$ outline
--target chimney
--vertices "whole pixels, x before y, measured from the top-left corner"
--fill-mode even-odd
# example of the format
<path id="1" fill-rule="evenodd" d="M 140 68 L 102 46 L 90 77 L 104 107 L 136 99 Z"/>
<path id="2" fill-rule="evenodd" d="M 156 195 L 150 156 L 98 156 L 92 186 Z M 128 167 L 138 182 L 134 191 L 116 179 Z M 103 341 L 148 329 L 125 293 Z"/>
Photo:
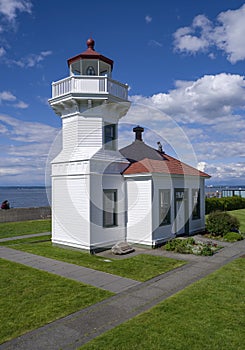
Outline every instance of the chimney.
<path id="1" fill-rule="evenodd" d="M 142 133 L 144 132 L 144 128 L 139 126 L 138 124 L 138 126 L 133 128 L 133 132 L 135 132 L 135 142 L 136 140 L 143 141 L 142 138 Z"/>

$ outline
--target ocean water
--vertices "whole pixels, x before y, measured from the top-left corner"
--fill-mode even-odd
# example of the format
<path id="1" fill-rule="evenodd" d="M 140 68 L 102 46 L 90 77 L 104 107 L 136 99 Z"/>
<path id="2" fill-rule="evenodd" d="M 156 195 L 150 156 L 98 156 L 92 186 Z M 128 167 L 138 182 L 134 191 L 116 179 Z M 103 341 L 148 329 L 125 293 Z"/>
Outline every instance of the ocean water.
<path id="1" fill-rule="evenodd" d="M 19 208 L 34 207 L 38 207 L 49 206 L 50 204 L 51 192 L 51 188 L 41 187 L 0 187 L 0 205 L 4 200 L 8 200 L 11 208 Z"/>
<path id="2" fill-rule="evenodd" d="M 51 188 L 41 187 L 0 187 L 0 205 L 4 200 L 8 200 L 11 208 L 18 208 L 35 207 L 50 206 L 51 200 Z M 219 192 L 224 189 L 229 189 L 229 187 L 222 186 L 218 187 L 206 187 L 205 190 L 206 194 L 211 194 L 218 191 Z M 242 186 L 243 191 L 245 188 L 245 186 Z"/>

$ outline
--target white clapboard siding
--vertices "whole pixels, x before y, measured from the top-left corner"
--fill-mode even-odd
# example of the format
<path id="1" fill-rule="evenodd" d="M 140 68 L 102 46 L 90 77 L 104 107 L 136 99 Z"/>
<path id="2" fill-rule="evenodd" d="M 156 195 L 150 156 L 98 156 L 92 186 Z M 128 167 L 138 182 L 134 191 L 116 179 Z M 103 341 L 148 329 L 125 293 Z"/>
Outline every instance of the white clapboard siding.
<path id="1" fill-rule="evenodd" d="M 68 118 L 63 120 L 62 132 L 63 138 L 63 147 L 64 151 L 66 149 L 74 148 L 74 146 L 77 146 L 78 141 L 77 122 L 77 118 L 75 117 L 71 118 Z"/>
<path id="2" fill-rule="evenodd" d="M 90 245 L 90 223 L 89 178 L 84 176 L 84 177 L 75 178 L 69 177 L 55 178 L 53 179 L 52 208 L 53 219 L 52 240 L 55 243 L 74 246 L 88 249 Z"/>
<path id="3" fill-rule="evenodd" d="M 78 145 L 84 147 L 102 147 L 102 120 L 98 118 L 84 119 L 79 118 L 78 121 L 78 141 L 79 141 Z"/>
<path id="4" fill-rule="evenodd" d="M 66 118 L 63 121 L 63 149 L 67 149 L 77 147 L 102 147 L 102 123 L 101 119 L 97 118 L 85 118 L 77 116 L 76 117 Z"/>
<path id="5" fill-rule="evenodd" d="M 131 242 L 151 245 L 152 241 L 152 183 L 150 179 L 146 180 L 139 180 L 135 181 L 131 180 L 127 180 L 127 189 L 128 211 L 127 237 L 127 241 Z"/>

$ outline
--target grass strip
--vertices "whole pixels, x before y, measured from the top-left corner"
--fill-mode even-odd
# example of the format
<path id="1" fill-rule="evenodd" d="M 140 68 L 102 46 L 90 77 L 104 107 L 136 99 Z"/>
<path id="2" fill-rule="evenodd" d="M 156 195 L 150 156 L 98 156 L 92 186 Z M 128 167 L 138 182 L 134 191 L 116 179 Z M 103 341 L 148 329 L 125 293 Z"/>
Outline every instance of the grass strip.
<path id="1" fill-rule="evenodd" d="M 106 259 L 102 256 L 92 255 L 86 252 L 52 246 L 51 242 L 46 240 L 50 239 L 50 236 L 41 236 L 39 237 L 15 240 L 1 243 L 1 244 L 15 249 L 50 258 L 86 267 L 124 277 L 133 279 L 142 282 L 178 267 L 186 263 L 185 261 L 163 257 L 156 256 L 145 254 L 141 254 L 123 259 Z"/>
<path id="2" fill-rule="evenodd" d="M 245 209 L 238 209 L 240 210 L 229 211 L 230 214 L 238 218 L 240 222 L 240 228 L 239 228 L 242 233 L 245 233 Z"/>
<path id="3" fill-rule="evenodd" d="M 0 279 L 0 306 L 1 314 L 0 343 L 2 343 L 57 319 L 89 306 L 113 295 L 112 293 L 90 286 L 58 276 L 19 264 L 0 259 L 0 266 L 1 270 Z"/>
<path id="4" fill-rule="evenodd" d="M 34 234 L 36 233 L 49 232 L 51 231 L 51 220 L 49 219 L 44 219 L 40 220 L 34 220 L 18 222 L 14 222 L 0 223 L 0 238 L 13 237 L 21 235 Z"/>
<path id="5" fill-rule="evenodd" d="M 230 263 L 212 274 L 171 297 L 150 310 L 119 326 L 92 341 L 79 349 L 85 350 L 102 349 L 109 350 L 131 350 L 135 349 L 140 350 L 146 349 L 165 350 L 184 350 L 188 349 L 197 350 L 244 350 L 245 308 L 244 300 L 245 280 L 245 259 L 240 258 Z"/>

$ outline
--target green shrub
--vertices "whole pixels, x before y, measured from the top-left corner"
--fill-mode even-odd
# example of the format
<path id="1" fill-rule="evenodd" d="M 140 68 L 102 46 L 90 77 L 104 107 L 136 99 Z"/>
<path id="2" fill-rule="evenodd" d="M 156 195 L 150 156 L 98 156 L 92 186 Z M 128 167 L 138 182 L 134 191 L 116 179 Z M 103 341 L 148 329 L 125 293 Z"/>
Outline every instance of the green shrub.
<path id="1" fill-rule="evenodd" d="M 219 249 L 217 246 L 215 246 L 210 243 L 195 242 L 194 238 L 190 237 L 191 238 L 184 239 L 176 238 L 171 240 L 165 244 L 164 249 L 168 251 L 172 251 L 176 253 L 187 254 L 191 254 L 209 256 L 213 255 L 215 251 Z"/>
<path id="2" fill-rule="evenodd" d="M 238 219 L 227 212 L 215 211 L 208 215 L 206 222 L 206 228 L 208 232 L 215 236 L 222 236 L 222 237 L 229 232 L 234 230 L 238 230 L 240 226 L 240 223 Z"/>
<path id="3" fill-rule="evenodd" d="M 226 197 L 218 198 L 214 197 L 205 199 L 205 210 L 206 214 L 208 214 L 214 211 L 228 211 L 241 209 L 245 208 L 245 198 L 243 198 L 238 196 L 234 196 L 232 197 Z"/>
<path id="4" fill-rule="evenodd" d="M 223 240 L 230 242 L 234 242 L 239 241 L 244 239 L 242 234 L 235 232 L 229 232 L 225 234 L 223 238 L 225 239 Z"/>
<path id="5" fill-rule="evenodd" d="M 187 240 L 176 238 L 177 239 L 173 239 L 166 243 L 165 246 L 164 246 L 167 251 L 174 251 L 174 252 L 183 254 L 184 253 L 189 253 L 188 245 L 192 244 L 194 243 L 188 243 L 188 238 Z M 193 240 L 193 238 L 189 238 L 192 240 Z"/>
<path id="6" fill-rule="evenodd" d="M 203 247 L 200 252 L 200 255 L 207 256 L 212 256 L 213 254 L 213 249 L 212 251 L 211 246 L 207 245 L 203 246 Z"/>
<path id="7" fill-rule="evenodd" d="M 165 245 L 164 248 L 168 251 L 175 251 L 175 249 L 176 249 L 178 245 L 180 245 L 182 240 L 178 239 L 173 239 L 169 240 Z"/>

